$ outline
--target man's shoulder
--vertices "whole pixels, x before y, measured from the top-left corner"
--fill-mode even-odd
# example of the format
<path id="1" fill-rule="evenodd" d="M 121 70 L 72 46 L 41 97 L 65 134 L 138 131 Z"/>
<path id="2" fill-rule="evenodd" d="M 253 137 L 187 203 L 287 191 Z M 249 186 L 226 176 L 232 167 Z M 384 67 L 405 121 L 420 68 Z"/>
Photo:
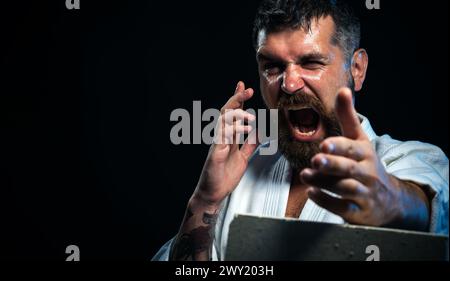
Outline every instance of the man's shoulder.
<path id="1" fill-rule="evenodd" d="M 437 156 L 445 156 L 444 152 L 437 146 L 432 144 L 420 141 L 404 141 L 393 139 L 390 135 L 386 135 L 378 136 L 373 139 L 372 142 L 376 149 L 377 153 L 382 155 L 392 153 L 403 153 L 401 154 L 410 153 L 430 153 Z"/>
<path id="2" fill-rule="evenodd" d="M 389 134 L 378 136 L 373 129 L 368 118 L 360 114 L 359 115 L 363 129 L 371 141 L 379 157 L 383 157 L 394 158 L 403 156 L 412 155 L 420 155 L 424 154 L 437 159 L 445 159 L 448 163 L 448 160 L 444 152 L 438 147 L 432 144 L 424 142 L 418 141 L 403 141 L 392 138 Z"/>
<path id="3" fill-rule="evenodd" d="M 394 139 L 388 135 L 382 135 L 371 140 L 379 157 L 387 166 L 395 162 L 411 161 L 411 159 L 419 160 L 423 163 L 426 163 L 430 165 L 448 166 L 448 159 L 444 152 L 438 147 L 429 143 L 418 141 L 402 141 Z"/>

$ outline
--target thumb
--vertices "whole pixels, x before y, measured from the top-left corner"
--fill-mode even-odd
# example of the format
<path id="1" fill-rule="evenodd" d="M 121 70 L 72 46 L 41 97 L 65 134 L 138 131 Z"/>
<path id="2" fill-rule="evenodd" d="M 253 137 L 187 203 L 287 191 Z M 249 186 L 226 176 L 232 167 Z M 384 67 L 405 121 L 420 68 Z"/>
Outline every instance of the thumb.
<path id="1" fill-rule="evenodd" d="M 367 138 L 362 128 L 358 117 L 353 105 L 352 96 L 352 91 L 348 88 L 341 88 L 338 92 L 336 103 L 336 111 L 339 122 L 342 130 L 343 136 L 354 140 L 363 138 Z"/>

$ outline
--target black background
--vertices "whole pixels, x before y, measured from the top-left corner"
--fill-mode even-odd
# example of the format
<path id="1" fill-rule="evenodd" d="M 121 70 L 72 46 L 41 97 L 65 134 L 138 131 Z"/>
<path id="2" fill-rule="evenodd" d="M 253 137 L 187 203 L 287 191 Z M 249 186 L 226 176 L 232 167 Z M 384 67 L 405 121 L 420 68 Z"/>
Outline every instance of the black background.
<path id="1" fill-rule="evenodd" d="M 164 243 L 176 234 L 188 199 L 194 189 L 208 149 L 206 145 L 173 145 L 168 137 L 173 123 L 168 119 L 172 110 L 183 107 L 192 112 L 192 100 L 201 100 L 203 108 L 220 108 L 232 93 L 238 80 L 242 80 L 258 91 L 258 78 L 251 38 L 252 23 L 258 1 L 180 1 L 176 2 L 138 1 L 81 1 L 81 10 L 66 10 L 65 0 L 49 1 L 17 1 L 1 5 L 1 71 L 0 100 L 2 149 L 0 159 L 2 174 L 0 194 L 1 242 L 0 259 L 65 259 L 65 247 L 73 243 L 80 247 L 81 259 L 134 259 L 149 260 Z M 448 2 L 435 0 L 422 2 L 381 0 L 381 10 L 366 10 L 364 0 L 354 0 L 355 6 L 361 17 L 363 28 L 362 46 L 368 50 L 370 61 L 368 75 L 363 91 L 357 98 L 357 111 L 367 116 L 378 134 L 389 134 L 399 140 L 418 140 L 436 144 L 448 153 Z M 257 93 L 247 107 L 263 108 L 262 100 Z"/>

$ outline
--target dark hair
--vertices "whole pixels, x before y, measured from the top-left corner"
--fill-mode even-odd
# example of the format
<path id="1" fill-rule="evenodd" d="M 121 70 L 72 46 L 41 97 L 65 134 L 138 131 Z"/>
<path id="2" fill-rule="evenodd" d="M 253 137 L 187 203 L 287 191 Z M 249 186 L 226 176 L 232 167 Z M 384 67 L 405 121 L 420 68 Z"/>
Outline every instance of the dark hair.
<path id="1" fill-rule="evenodd" d="M 263 0 L 260 5 L 257 12 L 254 24 L 253 33 L 253 42 L 256 49 L 258 42 L 258 35 L 261 30 L 265 30 L 268 33 L 280 31 L 284 29 L 290 28 L 294 29 L 301 28 L 305 30 L 310 30 L 312 21 L 322 17 L 331 16 L 335 25 L 335 31 L 332 39 L 332 43 L 341 47 L 346 58 L 350 60 L 355 50 L 359 48 L 360 38 L 360 25 L 359 20 L 350 7 L 342 1 L 338 0 Z"/>

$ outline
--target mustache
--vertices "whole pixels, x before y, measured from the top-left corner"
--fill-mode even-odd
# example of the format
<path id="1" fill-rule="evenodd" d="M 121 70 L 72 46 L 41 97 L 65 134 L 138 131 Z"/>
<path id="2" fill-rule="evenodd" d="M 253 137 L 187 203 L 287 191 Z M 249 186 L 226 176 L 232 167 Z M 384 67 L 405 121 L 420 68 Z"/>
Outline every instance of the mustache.
<path id="1" fill-rule="evenodd" d="M 281 109 L 302 106 L 309 107 L 316 111 L 321 116 L 327 115 L 327 112 L 322 102 L 316 97 L 312 95 L 302 92 L 290 95 L 283 93 L 278 102 L 277 106 L 279 110 Z"/>

